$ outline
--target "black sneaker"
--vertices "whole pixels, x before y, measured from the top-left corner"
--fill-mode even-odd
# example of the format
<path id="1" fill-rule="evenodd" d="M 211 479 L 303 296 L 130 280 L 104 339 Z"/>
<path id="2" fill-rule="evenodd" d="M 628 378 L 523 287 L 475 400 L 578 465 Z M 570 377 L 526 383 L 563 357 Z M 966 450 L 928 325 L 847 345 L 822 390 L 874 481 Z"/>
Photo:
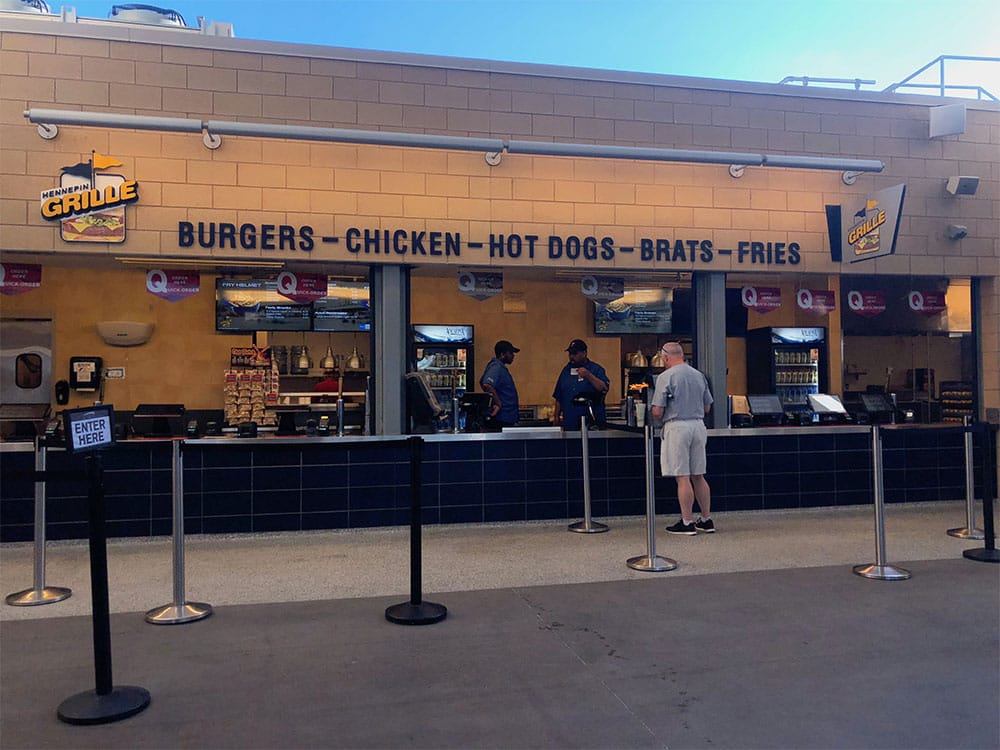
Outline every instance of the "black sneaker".
<path id="1" fill-rule="evenodd" d="M 667 526 L 666 529 L 667 533 L 681 535 L 696 535 L 697 532 L 695 523 L 686 524 L 680 519 L 678 522 L 671 526 Z"/>
<path id="2" fill-rule="evenodd" d="M 716 530 L 712 519 L 704 519 L 700 518 L 693 524 L 697 531 L 704 533 L 715 533 Z"/>

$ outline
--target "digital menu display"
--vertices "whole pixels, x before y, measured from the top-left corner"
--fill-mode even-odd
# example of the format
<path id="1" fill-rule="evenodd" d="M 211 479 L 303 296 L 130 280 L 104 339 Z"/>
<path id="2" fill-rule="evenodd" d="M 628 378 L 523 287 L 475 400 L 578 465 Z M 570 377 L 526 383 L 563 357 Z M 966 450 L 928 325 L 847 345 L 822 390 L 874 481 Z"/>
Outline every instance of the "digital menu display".
<path id="1" fill-rule="evenodd" d="M 370 289 L 368 283 L 361 282 L 334 280 L 328 282 L 327 297 L 313 302 L 313 331 L 371 331 Z"/>
<path id="2" fill-rule="evenodd" d="M 660 288 L 630 289 L 621 297 L 606 304 L 595 302 L 594 319 L 594 334 L 666 334 L 672 332 L 672 290 Z"/>
<path id="3" fill-rule="evenodd" d="M 216 328 L 217 332 L 244 333 L 259 331 L 307 331 L 311 329 L 311 304 L 294 302 L 278 293 L 276 280 L 244 279 L 216 279 Z"/>

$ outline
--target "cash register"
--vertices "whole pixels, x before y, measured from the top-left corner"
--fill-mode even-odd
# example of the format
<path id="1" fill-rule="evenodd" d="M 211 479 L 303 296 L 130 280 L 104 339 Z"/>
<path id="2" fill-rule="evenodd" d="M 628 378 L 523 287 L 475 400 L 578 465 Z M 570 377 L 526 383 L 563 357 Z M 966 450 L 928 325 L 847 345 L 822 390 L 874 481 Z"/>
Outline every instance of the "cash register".
<path id="1" fill-rule="evenodd" d="M 785 410 L 778 396 L 774 394 L 746 395 L 754 427 L 755 426 L 777 426 L 783 423 Z"/>
<path id="2" fill-rule="evenodd" d="M 833 394 L 807 394 L 809 408 L 816 418 L 816 422 L 823 424 L 841 424 L 850 421 L 847 410 L 839 397 Z"/>

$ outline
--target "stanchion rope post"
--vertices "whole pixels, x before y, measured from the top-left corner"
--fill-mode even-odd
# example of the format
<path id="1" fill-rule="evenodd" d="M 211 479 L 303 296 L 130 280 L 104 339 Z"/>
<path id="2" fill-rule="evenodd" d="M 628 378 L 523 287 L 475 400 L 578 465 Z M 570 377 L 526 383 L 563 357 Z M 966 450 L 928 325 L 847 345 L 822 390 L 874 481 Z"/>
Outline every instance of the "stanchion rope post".
<path id="1" fill-rule="evenodd" d="M 47 495 L 45 474 L 47 462 L 47 449 L 44 436 L 35 438 L 34 527 L 33 583 L 32 588 L 10 594 L 4 599 L 7 604 L 13 606 L 33 606 L 49 604 L 64 600 L 73 594 L 70 588 L 45 586 L 46 524 L 46 501 Z"/>
<path id="2" fill-rule="evenodd" d="M 997 495 L 997 467 L 996 463 L 997 447 L 997 426 L 984 422 L 976 425 L 977 429 L 983 436 L 982 445 L 982 493 L 985 545 L 980 549 L 967 549 L 963 551 L 963 557 L 981 562 L 1000 563 L 1000 552 L 996 549 L 993 502 Z"/>
<path id="3" fill-rule="evenodd" d="M 186 623 L 203 619 L 214 613 L 211 605 L 200 602 L 190 602 L 186 600 L 185 585 L 185 559 L 183 445 L 181 440 L 171 440 L 172 460 L 172 550 L 173 598 L 172 602 L 150 610 L 146 612 L 145 619 L 148 623 L 164 625 Z"/>
<path id="4" fill-rule="evenodd" d="M 964 416 L 963 421 L 963 433 L 965 468 L 966 508 L 966 526 L 947 530 L 946 534 L 957 538 L 979 540 L 984 539 L 984 531 L 975 527 L 974 488 L 974 475 L 972 421 L 970 416 Z"/>
<path id="5" fill-rule="evenodd" d="M 589 456 L 588 419 L 587 414 L 582 414 L 580 422 L 581 438 L 582 472 L 584 511 L 584 520 L 570 524 L 568 530 L 580 533 L 599 533 L 608 531 L 609 527 L 605 524 L 592 520 L 591 501 L 590 466 Z"/>
<path id="6" fill-rule="evenodd" d="M 409 448 L 411 508 L 410 541 L 410 561 L 411 593 L 409 601 L 388 607 L 385 611 L 385 618 L 391 623 L 409 625 L 425 625 L 440 622 L 447 616 L 447 610 L 444 605 L 423 601 L 422 593 L 421 496 L 422 483 L 421 470 L 423 439 L 418 436 L 411 436 L 406 442 Z"/>
<path id="7" fill-rule="evenodd" d="M 875 514 L 876 562 L 872 564 L 854 566 L 853 573 L 866 578 L 880 580 L 902 580 L 909 579 L 911 575 L 909 571 L 886 563 L 885 546 L 884 505 L 884 488 L 882 443 L 880 427 L 876 424 L 872 426 L 872 462 L 873 500 Z"/>
<path id="8" fill-rule="evenodd" d="M 647 419 L 644 424 L 643 431 L 645 451 L 646 491 L 647 554 L 627 559 L 627 566 L 633 569 L 646 572 L 663 572 L 676 569 L 677 561 L 656 555 L 655 536 L 654 444 L 654 436 L 652 423 Z"/>
<path id="9" fill-rule="evenodd" d="M 58 718 L 67 723 L 81 725 L 105 724 L 127 718 L 144 710 L 150 703 L 150 693 L 142 687 L 125 685 L 113 687 L 112 669 L 104 494 L 100 453 L 92 453 L 87 456 L 87 468 L 89 479 L 89 543 L 92 598 L 92 616 L 96 690 L 80 692 L 64 700 L 57 709 Z"/>

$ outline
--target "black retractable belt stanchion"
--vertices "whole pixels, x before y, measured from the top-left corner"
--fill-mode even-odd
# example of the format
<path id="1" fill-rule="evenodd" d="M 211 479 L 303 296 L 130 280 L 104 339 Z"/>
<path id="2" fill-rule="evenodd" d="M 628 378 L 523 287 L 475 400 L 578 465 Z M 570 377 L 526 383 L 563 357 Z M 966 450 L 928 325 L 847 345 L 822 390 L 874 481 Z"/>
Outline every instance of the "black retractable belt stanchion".
<path id="1" fill-rule="evenodd" d="M 411 625 L 423 625 L 437 623 L 446 618 L 447 610 L 445 606 L 422 600 L 422 579 L 421 514 L 422 510 L 421 495 L 421 466 L 423 441 L 418 435 L 407 439 L 410 457 L 410 490 L 411 494 L 410 555 L 411 595 L 409 601 L 388 607 L 385 611 L 385 616 L 388 621 L 398 624 Z"/>
<path id="2" fill-rule="evenodd" d="M 71 596 L 71 589 L 62 587 L 45 586 L 46 516 L 46 491 L 45 478 L 47 449 L 43 437 L 37 437 L 35 442 L 34 535 L 33 584 L 32 588 L 10 594 L 5 598 L 5 602 L 12 606 L 31 606 L 42 605 L 61 601 Z"/>
<path id="3" fill-rule="evenodd" d="M 112 677 L 110 625 L 104 495 L 100 455 L 94 452 L 87 457 L 89 520 L 89 542 L 92 597 L 92 616 L 96 690 L 79 693 L 63 701 L 58 707 L 57 714 L 63 722 L 86 725 L 109 723 L 129 717 L 145 709 L 150 704 L 150 693 L 143 688 L 134 686 L 113 686 Z"/>
<path id="4" fill-rule="evenodd" d="M 997 446 L 996 442 L 998 426 L 985 423 L 976 424 L 976 430 L 982 434 L 982 486 L 985 546 L 981 549 L 968 549 L 963 551 L 963 556 L 967 558 L 982 562 L 1000 563 L 1000 552 L 996 549 L 993 502 L 997 494 L 997 471 L 996 458 Z"/>
<path id="5" fill-rule="evenodd" d="M 147 611 L 145 617 L 146 621 L 152 624 L 181 624 L 206 618 L 214 612 L 210 604 L 187 601 L 185 591 L 185 546 L 184 523 L 184 493 L 182 440 L 173 440 L 171 444 L 172 450 L 172 497 L 173 599 L 170 603 Z"/>
<path id="6" fill-rule="evenodd" d="M 984 538 L 983 531 L 975 527 L 973 440 L 972 419 L 966 415 L 963 419 L 966 499 L 966 526 L 947 530 L 947 534 L 954 537 L 964 539 L 980 540 Z"/>
<path id="7" fill-rule="evenodd" d="M 908 579 L 912 576 L 909 571 L 886 563 L 885 543 L 884 508 L 884 486 L 881 433 L 879 425 L 874 425 L 871 432 L 872 440 L 873 490 L 874 499 L 876 544 L 876 563 L 854 566 L 853 573 L 866 578 L 880 580 L 903 580 Z"/>

